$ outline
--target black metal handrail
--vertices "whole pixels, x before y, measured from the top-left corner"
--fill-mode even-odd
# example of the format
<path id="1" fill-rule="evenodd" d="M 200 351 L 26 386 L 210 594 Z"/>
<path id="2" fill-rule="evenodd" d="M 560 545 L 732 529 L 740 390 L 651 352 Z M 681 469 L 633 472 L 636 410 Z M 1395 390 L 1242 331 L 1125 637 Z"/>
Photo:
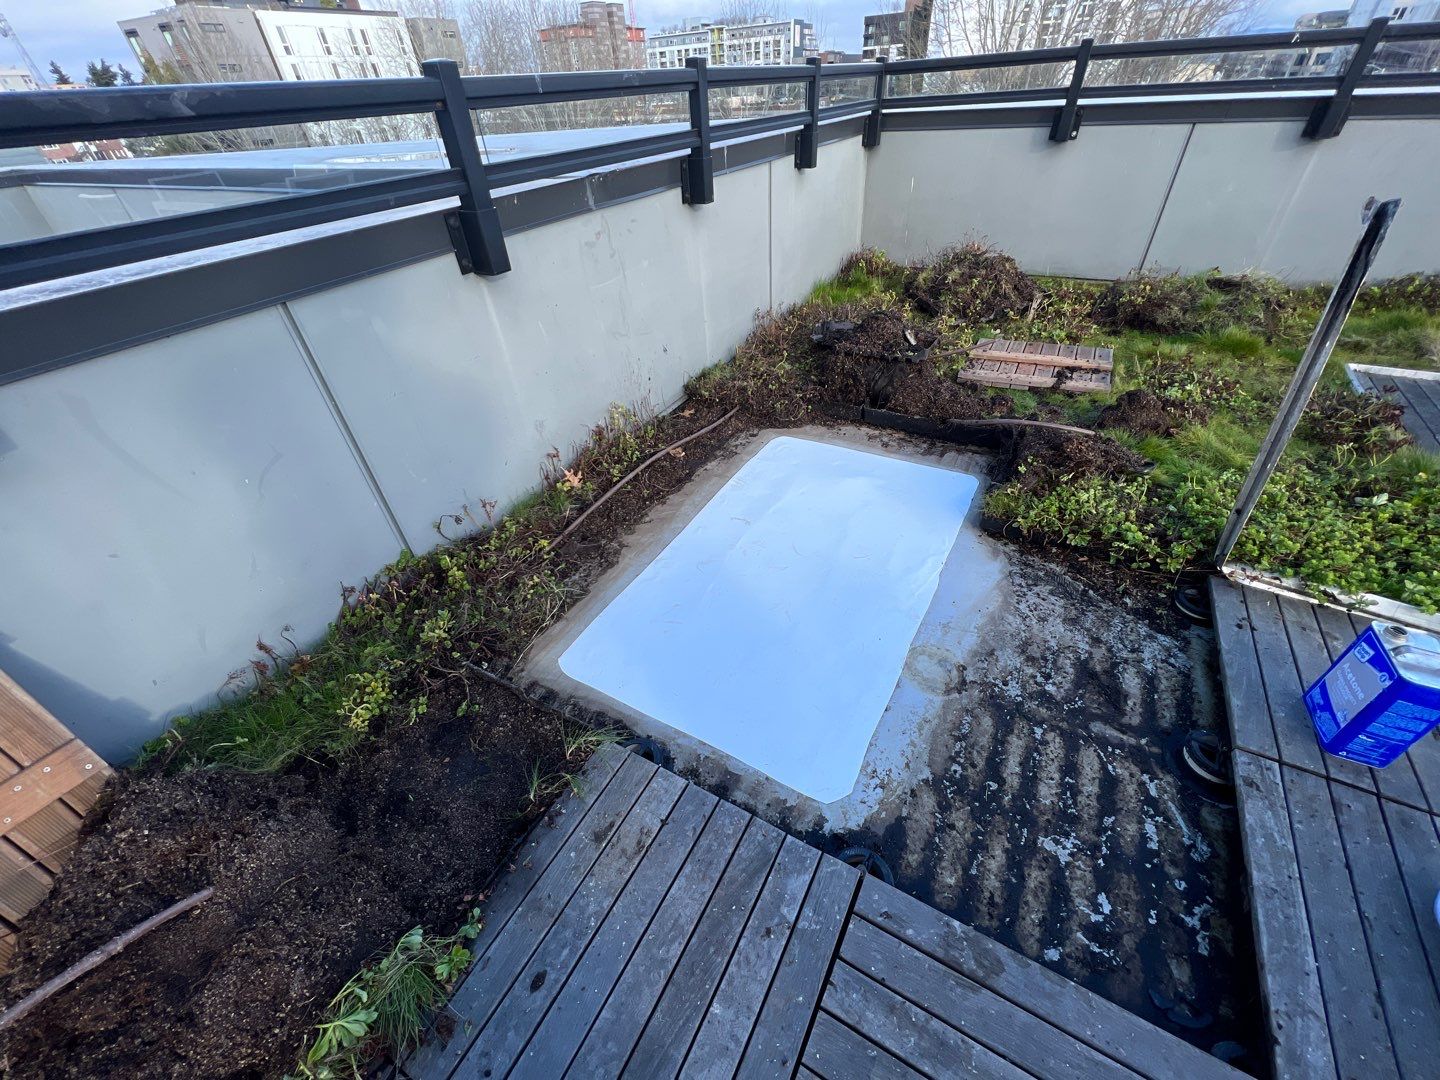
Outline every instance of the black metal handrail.
<path id="1" fill-rule="evenodd" d="M 0 246 L 0 289 L 443 198 L 459 197 L 459 208 L 445 214 L 461 271 L 495 275 L 510 269 L 491 186 L 521 184 L 648 158 L 682 154 L 682 197 L 699 206 L 714 200 L 712 146 L 795 128 L 795 166 L 816 167 L 821 124 L 865 115 L 864 147 L 878 146 L 887 112 L 1052 102 L 1051 139 L 1060 143 L 1077 137 L 1087 101 L 1248 93 L 1292 100 L 1322 93 L 1305 126 L 1308 138 L 1330 138 L 1342 129 L 1356 90 L 1440 87 L 1440 72 L 1370 72 L 1371 62 L 1381 44 L 1440 39 L 1440 22 L 1397 24 L 1381 18 L 1363 27 L 1176 40 L 1076 45 L 972 56 L 822 65 L 715 67 L 693 58 L 685 68 L 462 77 L 453 61 L 427 61 L 419 78 L 111 88 L 84 92 L 32 91 L 0 95 L 0 148 L 176 135 L 411 114 L 432 115 L 445 150 L 446 168 L 281 196 L 270 200 Z M 686 94 L 688 119 L 685 129 L 510 160 L 486 162 L 479 151 L 472 112 L 661 94 Z M 1353 46 L 1344 70 L 1335 74 L 1106 85 L 1086 80 L 1095 63 Z M 771 84 L 804 86 L 804 107 L 740 119 L 710 121 L 710 91 Z M 926 75 L 1047 66 L 1071 69 L 1067 80 L 1055 85 L 922 91 Z M 854 100 L 822 105 L 822 86 L 873 79 L 873 91 Z"/>

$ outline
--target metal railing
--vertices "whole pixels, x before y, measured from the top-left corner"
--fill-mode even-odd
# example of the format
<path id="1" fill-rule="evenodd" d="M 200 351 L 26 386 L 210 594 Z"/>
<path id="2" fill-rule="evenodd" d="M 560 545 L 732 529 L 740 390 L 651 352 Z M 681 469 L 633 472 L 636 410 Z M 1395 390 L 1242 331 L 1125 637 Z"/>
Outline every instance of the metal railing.
<path id="1" fill-rule="evenodd" d="M 825 65 L 708 68 L 702 58 L 675 69 L 462 77 L 453 60 L 426 61 L 421 77 L 327 82 L 222 84 L 118 88 L 80 92 L 40 91 L 0 94 L 0 149 L 418 114 L 433 116 L 445 154 L 444 168 L 280 196 L 260 202 L 193 212 L 0 245 L 0 290 L 446 198 L 460 202 L 444 215 L 462 272 L 495 275 L 511 268 L 491 190 L 654 157 L 682 154 L 681 191 L 685 203 L 700 206 L 714 201 L 713 146 L 777 131 L 796 130 L 795 166 L 816 168 L 822 124 L 864 115 L 864 147 L 878 146 L 886 114 L 907 110 L 1055 101 L 1050 138 L 1059 143 L 1077 138 L 1087 101 L 1256 92 L 1287 96 L 1322 91 L 1303 132 L 1310 138 L 1329 138 L 1341 131 L 1357 88 L 1440 88 L 1440 72 L 1373 72 L 1371 65 L 1381 44 L 1440 40 L 1440 23 L 1394 24 L 1379 18 L 1366 27 L 1179 40 L 1069 46 L 987 55 Z M 511 160 L 485 162 L 471 112 L 657 94 L 684 94 L 688 102 L 687 128 Z M 1099 84 L 1086 79 L 1097 61 L 1143 62 L 1323 48 L 1354 48 L 1343 69 L 1324 75 Z M 726 88 L 803 84 L 805 108 L 743 119 L 711 121 L 711 93 Z M 952 82 L 996 69 L 1057 68 L 1071 68 L 1064 84 L 924 93 L 925 77 L 941 73 Z M 856 100 L 821 106 L 825 84 L 840 80 L 872 80 L 873 90 Z"/>

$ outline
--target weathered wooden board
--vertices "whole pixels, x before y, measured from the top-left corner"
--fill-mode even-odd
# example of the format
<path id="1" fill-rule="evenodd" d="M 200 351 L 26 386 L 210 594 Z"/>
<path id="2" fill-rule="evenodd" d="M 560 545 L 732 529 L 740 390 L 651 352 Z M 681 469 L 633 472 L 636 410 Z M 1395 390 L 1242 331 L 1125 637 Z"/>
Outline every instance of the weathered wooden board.
<path id="1" fill-rule="evenodd" d="M 1193 1077 L 1237 1077 L 1233 1069 L 1114 1004 L 907 895 L 872 878 L 866 878 L 856 903 L 856 914 L 924 954 L 1005 999 L 1044 1017 L 1051 1025 L 1142 1074 L 1151 1075 L 1158 1069 L 1175 1069 Z"/>
<path id="2" fill-rule="evenodd" d="M 1320 982 L 1279 765 L 1241 750 L 1232 755 L 1260 980 L 1260 987 L 1275 1076 L 1282 1078 L 1313 1077 L 1322 1080 L 1336 1076 Z"/>
<path id="3" fill-rule="evenodd" d="M 925 1075 L 911 1068 L 893 1054 L 869 1040 L 828 1013 L 821 1012 L 816 1018 L 805 1052 L 805 1064 L 798 1072 L 798 1077 L 817 1077 L 823 1080 L 921 1080 Z M 963 1066 L 957 1059 L 951 1068 L 957 1070 Z"/>
<path id="4" fill-rule="evenodd" d="M 1019 1080 L 1038 1074 L 1017 1066 L 935 1014 L 937 1001 L 928 997 L 923 1008 L 845 961 L 836 964 L 821 1007 L 857 1033 L 883 1045 L 887 1054 L 926 1076 L 957 1076 Z M 1062 1046 L 1059 1056 L 1043 1063 L 1067 1062 L 1076 1066 L 1076 1075 L 1105 1075 L 1088 1071 L 1088 1062 L 1072 1057 L 1073 1041 Z M 805 1062 L 824 1075 L 829 1055 L 816 1054 L 812 1041 L 806 1051 Z M 911 958 L 902 954 L 893 958 L 898 966 L 905 966 Z M 847 931 L 846 942 L 853 940 Z"/>
<path id="5" fill-rule="evenodd" d="M 735 1036 L 736 1031 L 752 1031 L 780 961 L 781 956 L 820 859 L 820 852 L 792 838 L 787 838 L 716 992 L 685 1062 L 685 1075 L 700 1080 L 726 1080 L 733 1077 L 745 1047 Z"/>
<path id="6" fill-rule="evenodd" d="M 1108 371 L 1113 370 L 1113 352 L 1109 348 L 1023 341 L 1003 339 L 986 339 L 976 343 L 968 351 L 971 358 L 1030 364 L 1042 364 L 1055 368 L 1082 368 Z"/>
<path id="7" fill-rule="evenodd" d="M 4 673 L 0 671 L 0 919 L 0 971 L 13 953 L 15 925 L 45 896 L 77 840 L 83 813 L 93 804 L 111 771 L 105 762 Z"/>
<path id="8" fill-rule="evenodd" d="M 1112 386 L 1112 374 L 1107 371 L 1061 368 L 1049 363 L 1019 363 L 971 357 L 956 375 L 958 379 L 982 385 L 1006 388 L 1066 392 L 1072 393 L 1107 392 Z"/>
<path id="9" fill-rule="evenodd" d="M 665 834 L 664 830 L 596 937 L 537 1030 L 518 1065 L 515 1076 L 555 1077 L 563 1074 L 607 1001 L 638 947 L 652 937 L 666 937 L 661 946 L 677 950 L 681 944 L 670 935 L 688 932 L 683 923 L 704 905 L 739 842 L 749 817 L 731 803 L 720 803 L 713 809 L 696 843 L 679 853 L 685 865 L 678 872 L 667 874 L 664 864 L 652 861 Z M 650 970 L 658 969 L 660 962 L 651 962 Z"/>
<path id="10" fill-rule="evenodd" d="M 743 886 L 764 878 L 781 845 L 782 835 L 772 826 L 751 817 L 741 841 L 715 889 L 696 905 L 694 896 L 682 898 L 671 910 L 674 933 L 668 933 L 660 919 L 633 956 L 609 1000 L 595 1021 L 575 1057 L 567 1076 L 605 1078 L 620 1075 L 665 989 L 685 947 L 704 915 L 716 916 L 715 898 L 741 895 Z"/>
<path id="11" fill-rule="evenodd" d="M 688 785 L 672 773 L 660 769 L 607 843 L 596 862 L 523 967 L 509 984 L 520 992 L 507 992 L 480 1030 L 460 1072 L 499 1077 L 507 1073 L 587 945 L 592 933 L 608 914 L 618 896 L 664 826 Z M 689 800 L 686 812 L 697 833 L 704 805 L 698 800 Z M 503 976 L 490 971 L 489 977 L 497 983 Z"/>
<path id="12" fill-rule="evenodd" d="M 823 982 L 854 900 L 859 871 L 830 857 L 818 866 L 735 1077 L 755 1080 L 792 1073 L 802 1057 L 804 1040 L 821 995 Z"/>

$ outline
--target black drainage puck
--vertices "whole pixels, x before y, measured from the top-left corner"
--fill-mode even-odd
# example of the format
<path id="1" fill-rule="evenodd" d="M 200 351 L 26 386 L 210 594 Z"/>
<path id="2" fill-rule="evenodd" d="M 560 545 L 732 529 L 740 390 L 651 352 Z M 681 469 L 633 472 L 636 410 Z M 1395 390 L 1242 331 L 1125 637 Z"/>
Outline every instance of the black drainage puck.
<path id="1" fill-rule="evenodd" d="M 625 740 L 622 744 L 633 753 L 663 768 L 669 769 L 673 766 L 671 756 L 666 748 L 656 740 L 646 736 L 637 736 Z"/>
<path id="2" fill-rule="evenodd" d="M 1210 606 L 1208 590 L 1203 582 L 1195 583 L 1181 583 L 1176 589 L 1173 597 L 1174 607 L 1193 624 L 1206 627 L 1213 625 L 1213 618 Z"/>
<path id="3" fill-rule="evenodd" d="M 1186 786 L 1211 802 L 1225 806 L 1233 806 L 1235 802 L 1234 783 L 1229 753 L 1219 737 L 1209 731 L 1193 730 L 1184 734 L 1169 750 L 1178 774 Z"/>
<path id="4" fill-rule="evenodd" d="M 877 877 L 888 885 L 894 885 L 894 875 L 887 861 L 877 853 L 869 849 L 861 847 L 851 847 L 843 850 L 836 856 L 840 861 L 863 870 L 867 875 Z"/>

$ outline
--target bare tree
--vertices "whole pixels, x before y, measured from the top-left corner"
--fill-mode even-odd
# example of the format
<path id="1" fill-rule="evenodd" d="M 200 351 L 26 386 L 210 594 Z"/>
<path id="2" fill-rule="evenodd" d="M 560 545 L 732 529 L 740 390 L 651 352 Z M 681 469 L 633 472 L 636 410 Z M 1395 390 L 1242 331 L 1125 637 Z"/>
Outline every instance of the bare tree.
<path id="1" fill-rule="evenodd" d="M 1087 37 L 1100 42 L 1136 41 L 1199 37 L 1237 30 L 1253 23 L 1259 7 L 1258 0 L 935 0 L 932 21 L 932 38 L 943 55 L 985 54 L 1072 45 Z M 1178 81 L 1208 78 L 1215 68 L 1215 57 L 1198 57 L 1092 62 L 1086 82 L 1111 83 Z M 1058 85 L 1068 76 L 1070 64 L 1058 64 L 994 69 L 985 72 L 955 73 L 948 79 L 927 79 L 926 90 L 991 90 Z"/>

